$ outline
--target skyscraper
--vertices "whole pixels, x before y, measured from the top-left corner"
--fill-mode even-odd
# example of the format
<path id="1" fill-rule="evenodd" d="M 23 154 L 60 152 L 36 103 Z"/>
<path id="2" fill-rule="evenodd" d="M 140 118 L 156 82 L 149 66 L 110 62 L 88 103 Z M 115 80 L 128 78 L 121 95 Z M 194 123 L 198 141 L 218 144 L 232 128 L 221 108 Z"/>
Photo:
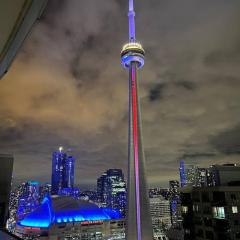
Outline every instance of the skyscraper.
<path id="1" fill-rule="evenodd" d="M 235 185 L 239 186 L 240 184 L 240 165 L 234 164 L 225 164 L 221 165 L 213 165 L 209 167 L 208 172 L 208 178 L 209 176 L 208 182 L 208 186 L 220 186 Z"/>
<path id="2" fill-rule="evenodd" d="M 185 168 L 184 164 L 184 160 L 181 160 L 180 163 L 179 171 L 180 175 L 180 179 L 181 187 L 184 187 L 186 184 Z"/>
<path id="3" fill-rule="evenodd" d="M 162 196 L 156 196 L 152 198 L 150 198 L 150 214 L 151 212 L 153 226 L 154 232 L 159 230 L 168 229 L 171 225 L 170 205 L 170 204 L 169 200 L 164 199 Z"/>
<path id="4" fill-rule="evenodd" d="M 180 166 L 179 171 L 180 177 L 181 187 L 190 186 L 201 186 L 205 180 L 204 181 L 204 176 L 206 177 L 207 177 L 206 174 L 204 175 L 204 169 L 192 164 L 185 164 L 183 159 L 180 162 Z"/>
<path id="5" fill-rule="evenodd" d="M 179 185 L 179 181 L 177 180 L 170 180 L 169 183 L 169 187 L 170 195 L 174 197 L 174 198 L 178 198 L 179 196 L 179 190 L 178 192 Z"/>
<path id="6" fill-rule="evenodd" d="M 11 155 L 4 154 L 0 154 L 0 164 L 1 168 L 0 179 L 0 228 L 5 226 L 7 218 L 8 212 L 9 201 L 11 188 L 11 184 L 13 167 L 13 156 Z"/>
<path id="7" fill-rule="evenodd" d="M 142 68 L 144 64 L 144 57 L 145 53 L 143 48 L 140 43 L 136 42 L 135 31 L 135 16 L 133 0 L 129 0 L 129 10 L 128 14 L 129 20 L 129 42 L 122 47 L 121 56 L 123 66 L 129 70 L 129 127 L 128 150 L 128 197 L 127 220 L 127 229 L 126 234 L 128 240 L 148 240 L 152 239 L 152 229 L 151 220 L 149 212 L 149 202 L 145 174 L 145 161 L 142 140 L 141 125 L 140 104 L 138 92 L 138 88 L 137 73 L 138 69 Z"/>
<path id="8" fill-rule="evenodd" d="M 103 207 L 107 207 L 118 210 L 120 211 L 123 217 L 125 216 L 126 204 L 126 184 L 124 180 L 124 176 L 122 170 L 120 169 L 108 169 L 99 179 L 98 177 L 97 183 L 98 187 L 97 192 L 99 197 L 99 201 L 100 201 Z"/>
<path id="9" fill-rule="evenodd" d="M 106 204 L 107 200 L 107 196 L 106 192 L 107 186 L 107 174 L 106 172 L 102 174 L 97 180 L 97 189 L 98 201 L 103 205 L 101 206 L 106 207 L 107 203 Z"/>
<path id="10" fill-rule="evenodd" d="M 197 187 L 201 187 L 208 186 L 208 169 L 206 168 L 199 168 L 198 166 L 196 174 L 196 185 Z"/>
<path id="11" fill-rule="evenodd" d="M 18 219 L 22 219 L 26 214 L 31 212 L 37 208 L 40 204 L 40 194 L 39 190 L 40 184 L 37 182 L 32 181 L 28 181 L 28 182 L 22 184 L 21 192 L 22 190 L 22 192 L 20 196 L 19 197 L 17 209 L 17 217 Z"/>
<path id="12" fill-rule="evenodd" d="M 71 156 L 66 156 L 68 155 L 64 152 L 62 147 L 59 147 L 59 150 L 53 153 L 52 162 L 52 194 L 57 195 L 64 188 L 73 188 L 74 184 L 74 167 L 75 159 Z"/>
<path id="13" fill-rule="evenodd" d="M 196 165 L 190 164 L 185 164 L 185 168 L 186 184 L 188 186 L 197 186 L 198 172 L 198 167 Z"/>
<path id="14" fill-rule="evenodd" d="M 74 186 L 74 168 L 75 158 L 71 156 L 68 156 L 65 161 L 66 161 L 65 164 L 65 172 L 64 187 L 71 188 L 75 187 Z"/>
<path id="15" fill-rule="evenodd" d="M 172 226 L 173 225 L 178 225 L 181 221 L 181 210 L 179 186 L 179 181 L 175 180 L 171 180 L 170 182 L 169 180 L 169 186 L 170 198 L 169 196 L 170 201 L 171 217 Z"/>

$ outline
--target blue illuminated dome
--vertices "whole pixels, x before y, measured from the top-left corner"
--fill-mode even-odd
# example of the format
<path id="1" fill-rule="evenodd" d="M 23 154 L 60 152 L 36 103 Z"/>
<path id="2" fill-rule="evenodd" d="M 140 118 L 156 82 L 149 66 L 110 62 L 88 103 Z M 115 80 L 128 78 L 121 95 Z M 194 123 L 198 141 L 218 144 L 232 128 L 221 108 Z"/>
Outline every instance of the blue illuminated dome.
<path id="1" fill-rule="evenodd" d="M 103 220 L 120 219 L 121 215 L 119 211 L 116 211 L 111 209 L 107 209 L 99 208 L 96 204 L 92 203 L 82 200 L 77 200 L 71 197 L 61 196 L 62 197 L 46 197 L 43 201 L 40 207 L 31 213 L 30 213 L 22 220 L 17 224 L 25 227 L 33 227 L 48 228 L 52 224 L 72 222 L 90 221 Z"/>

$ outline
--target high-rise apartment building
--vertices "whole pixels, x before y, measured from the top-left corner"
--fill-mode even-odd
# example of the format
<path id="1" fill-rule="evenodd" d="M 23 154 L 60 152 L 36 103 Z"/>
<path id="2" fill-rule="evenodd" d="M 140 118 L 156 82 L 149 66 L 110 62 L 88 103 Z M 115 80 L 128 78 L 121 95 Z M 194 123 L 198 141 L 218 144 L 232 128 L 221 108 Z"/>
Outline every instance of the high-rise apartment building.
<path id="1" fill-rule="evenodd" d="M 124 176 L 122 170 L 120 169 L 109 169 L 100 177 L 98 178 L 97 183 L 97 193 L 99 197 L 99 201 L 101 202 L 103 207 L 108 207 L 114 209 L 120 210 L 122 216 L 125 216 L 126 206 L 126 184 L 124 180 Z"/>
<path id="2" fill-rule="evenodd" d="M 184 236 L 184 240 L 190 240 L 197 239 L 195 240 L 206 239 L 217 240 L 221 239 L 228 240 L 235 240 L 240 239 L 240 224 L 239 220 L 240 216 L 240 207 L 239 203 L 240 195 L 240 167 L 235 164 L 225 164 L 223 165 L 214 165 L 206 169 L 197 168 L 199 170 L 196 174 L 196 178 L 202 175 L 202 178 L 198 178 L 200 184 L 187 186 L 180 189 L 181 195 L 181 207 L 183 220 Z"/>
<path id="3" fill-rule="evenodd" d="M 38 182 L 28 181 L 30 182 L 23 183 L 22 186 L 21 191 L 21 195 L 19 196 L 17 208 L 17 219 L 21 219 L 27 214 L 31 212 L 37 208 L 40 204 L 40 194 L 39 189 L 40 185 Z"/>
<path id="4" fill-rule="evenodd" d="M 240 205 L 239 201 L 240 197 L 240 186 L 220 186 L 216 187 L 187 187 L 181 189 L 182 213 L 183 218 L 184 238 L 186 240 L 199 240 L 206 239 L 219 240 L 235 240 L 240 239 Z"/>
<path id="5" fill-rule="evenodd" d="M 181 187 L 191 186 L 194 187 L 219 186 L 228 185 L 230 184 L 233 185 L 237 185 L 239 180 L 240 166 L 236 164 L 234 164 L 213 165 L 208 168 L 204 168 L 189 164 L 184 164 L 184 160 L 181 160 L 180 163 L 179 173 L 180 175 Z"/>
<path id="6" fill-rule="evenodd" d="M 150 211 L 152 219 L 153 230 L 157 232 L 160 230 L 167 229 L 171 226 L 171 220 L 170 205 L 170 201 L 165 199 L 161 196 L 156 196 L 152 198 L 150 198 Z"/>
<path id="7" fill-rule="evenodd" d="M 209 183 L 208 172 L 209 172 L 207 168 L 203 168 L 197 167 L 196 172 L 195 182 L 195 186 L 200 187 L 205 187 L 209 185 Z"/>
<path id="8" fill-rule="evenodd" d="M 170 180 L 169 183 L 169 191 L 172 198 L 179 198 L 179 190 L 180 184 L 178 180 Z"/>
<path id="9" fill-rule="evenodd" d="M 180 165 L 179 169 L 180 179 L 181 187 L 182 187 L 186 186 L 186 182 L 185 167 L 184 160 L 180 160 Z"/>
<path id="10" fill-rule="evenodd" d="M 43 184 L 38 183 L 38 182 L 29 181 L 21 184 L 15 187 L 11 190 L 10 204 L 9 209 L 9 215 L 7 227 L 9 231 L 13 232 L 15 231 L 16 221 L 23 219 L 25 215 L 39 207 L 41 203 L 45 197 L 50 195 L 51 193 L 51 185 L 47 183 Z"/>
<path id="11" fill-rule="evenodd" d="M 205 168 L 201 168 L 198 166 L 191 164 L 185 164 L 183 160 L 180 161 L 180 166 L 179 171 L 180 177 L 181 187 L 190 186 L 200 187 L 207 186 L 211 186 L 210 181 L 209 169 Z"/>
<path id="12" fill-rule="evenodd" d="M 74 186 L 74 172 L 75 158 L 73 156 L 69 156 L 66 158 L 65 167 L 65 172 L 64 187 L 69 188 L 73 188 Z"/>
<path id="13" fill-rule="evenodd" d="M 181 207 L 180 194 L 179 189 L 180 185 L 179 181 L 175 180 L 171 180 L 170 182 L 169 180 L 169 198 L 170 202 L 171 218 L 171 222 L 173 226 L 180 225 L 182 220 L 181 219 Z"/>
<path id="14" fill-rule="evenodd" d="M 221 165 L 213 165 L 209 167 L 208 172 L 208 186 L 219 186 L 236 185 L 240 185 L 240 165 L 234 164 L 225 164 Z"/>
<path id="15" fill-rule="evenodd" d="M 190 164 L 185 164 L 185 168 L 186 184 L 188 186 L 196 186 L 197 184 L 198 168 L 197 166 Z"/>
<path id="16" fill-rule="evenodd" d="M 4 154 L 0 154 L 0 166 L 1 170 L 0 177 L 0 228 L 3 227 L 5 227 L 8 215 L 8 211 L 10 198 L 11 186 L 12 177 L 13 165 L 13 156 L 11 155 Z"/>
<path id="17" fill-rule="evenodd" d="M 107 205 L 107 174 L 106 172 L 102 174 L 97 180 L 97 192 L 98 200 L 102 205 L 104 207 L 108 206 Z"/>
<path id="18" fill-rule="evenodd" d="M 60 191 L 64 188 L 73 188 L 74 186 L 74 165 L 75 161 L 74 157 L 66 155 L 68 154 L 64 152 L 63 153 L 63 148 L 61 146 L 58 151 L 54 152 L 52 158 L 52 194 L 57 195 L 58 195 Z"/>

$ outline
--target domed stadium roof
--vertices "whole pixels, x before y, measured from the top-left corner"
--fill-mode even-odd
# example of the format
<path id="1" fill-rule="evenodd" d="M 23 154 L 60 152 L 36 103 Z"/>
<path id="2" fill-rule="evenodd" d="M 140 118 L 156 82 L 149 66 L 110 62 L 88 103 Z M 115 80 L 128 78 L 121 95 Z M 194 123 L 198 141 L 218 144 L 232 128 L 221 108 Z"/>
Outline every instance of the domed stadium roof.
<path id="1" fill-rule="evenodd" d="M 17 223 L 21 226 L 32 227 L 39 227 L 46 228 L 55 223 L 79 222 L 84 221 L 108 220 L 121 218 L 121 214 L 117 211 L 111 209 L 99 208 L 96 204 L 81 200 L 78 200 L 71 197 L 46 197 L 43 201 L 40 207 L 35 210 L 27 215 L 24 219 Z"/>

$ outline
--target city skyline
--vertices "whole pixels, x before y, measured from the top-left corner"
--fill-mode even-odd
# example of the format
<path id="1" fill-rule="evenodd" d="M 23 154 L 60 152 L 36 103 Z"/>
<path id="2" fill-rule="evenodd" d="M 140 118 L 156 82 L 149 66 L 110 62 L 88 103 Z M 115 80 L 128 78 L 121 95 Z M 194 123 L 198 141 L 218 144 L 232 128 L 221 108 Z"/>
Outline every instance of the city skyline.
<path id="1" fill-rule="evenodd" d="M 76 158 L 76 184 L 93 185 L 98 175 L 110 168 L 122 168 L 126 176 L 127 158 L 127 73 L 123 71 L 119 65 L 119 53 L 120 47 L 127 37 L 126 9 L 126 2 L 106 0 L 104 4 L 96 1 L 74 1 L 70 4 L 63 0 L 58 6 L 57 1 L 50 2 L 41 20 L 35 26 L 6 76 L 0 82 L 0 152 L 13 154 L 15 159 L 14 180 L 20 182 L 30 179 L 40 181 L 50 181 L 51 154 L 60 144 L 72 149 L 72 153 Z M 140 83 L 142 108 L 144 142 L 148 174 L 150 186 L 167 185 L 169 179 L 179 179 L 177 169 L 181 159 L 203 166 L 217 163 L 238 162 L 240 130 L 239 125 L 240 106 L 239 88 L 240 90 L 238 63 L 240 53 L 238 44 L 240 33 L 237 25 L 239 4 L 235 1 L 212 3 L 206 1 L 196 2 L 185 1 L 169 3 L 165 1 L 149 3 L 140 0 L 136 3 L 139 9 L 137 17 L 138 34 L 149 57 L 143 70 Z"/>

